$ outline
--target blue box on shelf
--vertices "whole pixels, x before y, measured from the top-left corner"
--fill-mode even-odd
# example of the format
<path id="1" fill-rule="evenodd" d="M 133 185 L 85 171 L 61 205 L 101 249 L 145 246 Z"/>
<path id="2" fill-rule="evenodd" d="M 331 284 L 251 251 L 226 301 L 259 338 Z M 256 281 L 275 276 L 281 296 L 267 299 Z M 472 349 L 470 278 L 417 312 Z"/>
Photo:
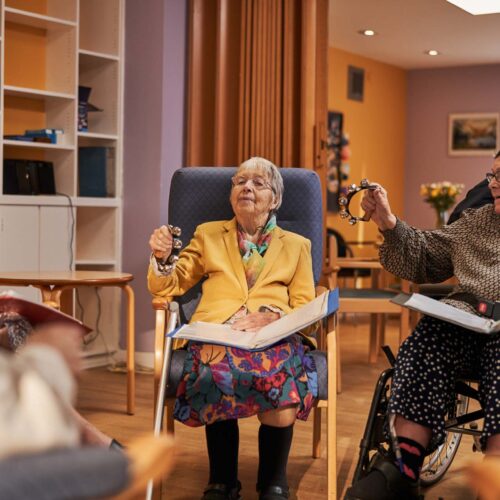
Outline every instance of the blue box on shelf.
<path id="1" fill-rule="evenodd" d="M 86 197 L 104 197 L 108 196 L 107 185 L 108 148 L 104 147 L 80 147 L 78 150 L 78 170 L 79 196 Z"/>

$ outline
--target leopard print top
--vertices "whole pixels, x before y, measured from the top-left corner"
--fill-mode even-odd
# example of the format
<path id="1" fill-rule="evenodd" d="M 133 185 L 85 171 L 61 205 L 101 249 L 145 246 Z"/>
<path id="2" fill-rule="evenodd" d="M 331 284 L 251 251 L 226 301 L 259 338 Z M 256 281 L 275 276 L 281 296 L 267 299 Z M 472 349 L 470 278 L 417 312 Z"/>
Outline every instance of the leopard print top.
<path id="1" fill-rule="evenodd" d="M 384 242 L 380 249 L 380 260 L 384 268 L 396 276 L 417 283 L 437 283 L 454 276 L 458 279 L 458 285 L 454 287 L 453 293 L 460 292 L 467 292 L 491 301 L 500 301 L 500 216 L 495 213 L 493 205 L 489 204 L 477 209 L 466 210 L 458 220 L 452 224 L 436 230 L 420 230 L 398 220 L 394 228 L 383 232 Z M 467 303 L 445 297 L 443 301 L 460 309 L 475 313 L 474 309 Z"/>

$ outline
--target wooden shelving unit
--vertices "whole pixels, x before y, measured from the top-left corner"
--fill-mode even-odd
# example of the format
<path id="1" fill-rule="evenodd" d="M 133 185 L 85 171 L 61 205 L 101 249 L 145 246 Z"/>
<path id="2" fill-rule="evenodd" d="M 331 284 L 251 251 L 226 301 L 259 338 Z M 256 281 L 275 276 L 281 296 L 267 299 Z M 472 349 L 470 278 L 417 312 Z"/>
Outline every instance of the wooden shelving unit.
<path id="1" fill-rule="evenodd" d="M 123 91 L 124 49 L 124 0 L 5 0 L 0 5 L 0 129 L 1 133 L 0 164 L 0 269 L 5 271 L 18 270 L 61 270 L 76 269 L 121 271 Z M 82 317 L 92 327 L 98 322 L 104 338 L 91 343 L 86 347 L 87 355 L 97 357 L 105 351 L 117 349 L 120 326 L 120 294 L 109 290 L 97 292 L 80 290 L 73 298 L 73 312 Z M 46 161 L 53 163 L 57 195 L 40 195 L 36 196 L 3 194 L 4 162 L 7 158 Z M 106 147 L 112 160 L 107 166 L 107 197 L 79 196 L 79 148 Z M 54 144 L 2 139 L 6 135 L 22 135 L 26 129 L 56 128 L 65 130 L 61 140 Z M 88 131 L 78 131 L 78 89 L 80 85 L 92 88 L 89 101 L 103 111 L 88 114 Z M 32 291 L 19 289 L 23 292 L 34 298 Z"/>

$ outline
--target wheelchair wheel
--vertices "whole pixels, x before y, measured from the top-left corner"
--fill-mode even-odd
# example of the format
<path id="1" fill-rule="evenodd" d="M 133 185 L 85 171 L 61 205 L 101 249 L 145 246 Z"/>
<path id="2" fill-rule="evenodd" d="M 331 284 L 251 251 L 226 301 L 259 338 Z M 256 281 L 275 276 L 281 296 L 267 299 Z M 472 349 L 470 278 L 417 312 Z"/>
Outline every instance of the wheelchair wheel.
<path id="1" fill-rule="evenodd" d="M 420 476 L 420 482 L 422 487 L 428 487 L 433 485 L 440 481 L 450 466 L 455 456 L 461 441 L 462 433 L 458 432 L 448 431 L 446 434 L 445 441 L 440 445 L 430 454 L 426 458 L 423 465 Z M 454 413 L 454 415 L 449 415 L 450 418 L 460 416 L 467 413 L 469 400 L 466 396 L 459 396 Z"/>

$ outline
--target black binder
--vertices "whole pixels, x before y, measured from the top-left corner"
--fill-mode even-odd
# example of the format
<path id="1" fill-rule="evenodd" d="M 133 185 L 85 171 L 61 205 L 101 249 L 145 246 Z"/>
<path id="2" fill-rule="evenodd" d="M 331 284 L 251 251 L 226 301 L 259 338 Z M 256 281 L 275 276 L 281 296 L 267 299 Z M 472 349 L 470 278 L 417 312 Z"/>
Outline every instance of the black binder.
<path id="1" fill-rule="evenodd" d="M 52 162 L 23 160 L 4 159 L 3 182 L 3 194 L 39 195 L 37 194 L 52 195 L 56 194 L 53 166 Z"/>

